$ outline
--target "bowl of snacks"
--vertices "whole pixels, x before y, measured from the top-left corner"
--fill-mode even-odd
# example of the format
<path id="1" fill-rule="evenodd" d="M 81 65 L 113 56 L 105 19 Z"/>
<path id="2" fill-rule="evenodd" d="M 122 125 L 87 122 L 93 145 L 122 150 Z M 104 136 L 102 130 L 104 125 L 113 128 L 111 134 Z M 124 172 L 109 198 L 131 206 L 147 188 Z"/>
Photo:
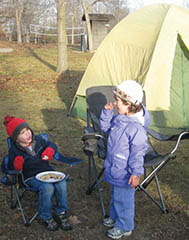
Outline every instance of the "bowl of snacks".
<path id="1" fill-rule="evenodd" d="M 63 180 L 65 178 L 65 174 L 61 172 L 53 171 L 44 171 L 46 172 L 42 172 L 36 175 L 36 178 L 40 181 L 44 182 L 51 183 L 57 182 Z"/>

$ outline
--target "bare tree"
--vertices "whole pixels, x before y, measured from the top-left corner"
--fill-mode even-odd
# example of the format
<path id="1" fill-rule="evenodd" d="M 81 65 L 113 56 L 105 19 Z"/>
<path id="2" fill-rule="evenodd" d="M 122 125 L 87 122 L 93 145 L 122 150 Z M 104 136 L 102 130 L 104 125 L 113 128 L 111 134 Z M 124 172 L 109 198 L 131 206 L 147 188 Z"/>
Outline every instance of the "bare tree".
<path id="1" fill-rule="evenodd" d="M 70 70 L 68 69 L 67 52 L 67 45 L 66 26 L 66 0 L 56 0 L 57 10 L 57 25 L 58 43 L 58 52 L 57 67 L 56 71 L 59 73 L 64 73 Z"/>
<path id="2" fill-rule="evenodd" d="M 33 0 L 27 0 L 27 4 L 25 5 L 22 18 L 23 28 L 24 28 L 23 32 L 25 35 L 25 39 L 27 43 L 28 41 L 29 43 L 31 34 L 30 33 L 30 24 L 33 24 L 40 25 L 40 22 L 42 22 L 41 25 L 46 25 L 46 19 L 48 19 L 48 20 L 52 18 L 50 11 L 50 9 L 55 8 L 56 5 L 54 0 L 42 1 L 44 0 L 38 0 L 38 2 L 37 7 Z M 56 12 L 54 15 L 54 19 L 56 16 Z M 53 25 L 56 26 L 56 25 L 57 24 Z M 43 18 L 43 23 L 42 21 Z M 48 26 L 48 23 L 47 24 Z"/>
<path id="3" fill-rule="evenodd" d="M 13 3 L 13 1 L 9 0 L 3 0 L 1 1 L 0 10 L 0 22 L 2 25 L 3 31 L 7 37 L 11 40 L 12 34 L 13 28 L 14 30 L 15 22 L 15 9 Z"/>
<path id="4" fill-rule="evenodd" d="M 123 18 L 129 14 L 129 8 L 127 6 L 127 0 L 103 0 L 103 4 L 105 5 L 107 10 L 106 12 L 109 13 L 113 14 L 114 16 L 117 20 L 117 22 L 118 22 Z"/>
<path id="5" fill-rule="evenodd" d="M 22 38 L 21 25 L 21 21 L 22 15 L 24 8 L 24 0 L 13 0 L 13 2 L 15 10 L 16 23 L 17 29 L 17 42 L 18 44 L 22 44 Z"/>
<path id="6" fill-rule="evenodd" d="M 84 11 L 87 27 L 88 35 L 89 47 L 89 51 L 92 52 L 94 51 L 93 40 L 92 32 L 91 27 L 90 21 L 89 17 L 88 8 L 86 4 L 86 1 L 85 0 L 81 0 L 82 6 Z"/>
<path id="7" fill-rule="evenodd" d="M 81 22 L 83 11 L 81 4 L 79 0 L 74 0 L 70 1 L 68 0 L 66 1 L 70 4 L 67 4 L 66 12 L 67 22 L 67 28 L 72 28 L 70 29 L 69 29 L 67 33 L 71 34 L 73 36 L 69 37 L 68 38 L 68 39 L 72 45 L 73 44 L 78 43 L 80 40 L 80 36 L 77 34 L 80 34 L 82 30 L 81 29 L 77 29 L 77 27 L 82 27 L 83 25 L 82 20 Z"/>
<path id="8" fill-rule="evenodd" d="M 29 42 L 30 27 L 30 24 L 39 24 L 44 17 L 46 15 L 44 14 L 48 12 L 48 9 L 52 9 L 53 5 L 56 9 L 55 4 L 55 0 L 38 0 L 36 5 L 36 1 L 30 0 L 0 0 L 0 22 L 3 23 L 3 26 L 10 29 L 11 27 L 10 35 L 16 33 L 17 37 L 17 43 L 22 44 L 24 33 Z M 56 13 L 53 15 L 56 16 Z M 48 13 L 48 17 L 49 19 L 49 15 Z"/>

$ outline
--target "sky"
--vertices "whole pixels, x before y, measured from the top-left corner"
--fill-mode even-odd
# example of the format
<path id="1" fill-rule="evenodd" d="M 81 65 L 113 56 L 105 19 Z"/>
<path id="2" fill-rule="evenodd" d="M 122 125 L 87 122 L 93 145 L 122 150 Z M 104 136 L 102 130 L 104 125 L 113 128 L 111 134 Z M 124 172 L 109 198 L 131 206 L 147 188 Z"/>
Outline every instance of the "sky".
<path id="1" fill-rule="evenodd" d="M 178 5 L 184 7 L 188 7 L 189 9 L 189 0 L 127 0 L 128 8 L 129 6 L 130 11 L 132 11 L 147 5 L 158 3 L 165 3 Z"/>

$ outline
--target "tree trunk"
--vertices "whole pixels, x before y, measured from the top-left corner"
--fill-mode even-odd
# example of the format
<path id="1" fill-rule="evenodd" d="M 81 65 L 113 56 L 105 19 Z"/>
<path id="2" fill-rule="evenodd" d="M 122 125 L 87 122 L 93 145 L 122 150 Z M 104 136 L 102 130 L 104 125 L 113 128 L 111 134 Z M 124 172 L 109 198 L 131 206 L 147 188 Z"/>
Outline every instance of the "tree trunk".
<path id="1" fill-rule="evenodd" d="M 74 45 L 74 26 L 75 28 L 74 21 L 74 16 L 72 16 L 72 31 L 71 44 Z"/>
<path id="2" fill-rule="evenodd" d="M 9 41 L 12 42 L 12 34 L 11 32 L 8 36 Z"/>
<path id="3" fill-rule="evenodd" d="M 34 35 L 34 43 L 37 44 L 38 43 L 37 38 L 38 40 L 38 36 L 36 32 Z"/>
<path id="4" fill-rule="evenodd" d="M 22 44 L 22 38 L 21 23 L 21 19 L 23 11 L 24 8 L 23 3 L 19 4 L 19 0 L 14 0 L 13 3 L 14 3 L 15 11 L 16 18 L 17 34 L 17 42 L 18 44 Z"/>
<path id="5" fill-rule="evenodd" d="M 26 30 L 26 41 L 25 39 L 26 43 L 30 43 L 30 34 L 28 30 Z"/>
<path id="6" fill-rule="evenodd" d="M 66 25 L 66 0 L 56 0 L 57 6 L 57 25 L 58 43 L 58 52 L 57 67 L 56 71 L 59 73 L 63 73 L 69 71 L 68 69 L 67 52 L 67 44 Z"/>
<path id="7" fill-rule="evenodd" d="M 87 8 L 86 5 L 86 4 L 85 0 L 80 1 L 82 2 L 82 4 L 85 16 L 87 27 L 88 37 L 89 47 L 89 51 L 92 52 L 94 51 L 93 40 L 92 32 L 91 27 L 90 21 Z"/>

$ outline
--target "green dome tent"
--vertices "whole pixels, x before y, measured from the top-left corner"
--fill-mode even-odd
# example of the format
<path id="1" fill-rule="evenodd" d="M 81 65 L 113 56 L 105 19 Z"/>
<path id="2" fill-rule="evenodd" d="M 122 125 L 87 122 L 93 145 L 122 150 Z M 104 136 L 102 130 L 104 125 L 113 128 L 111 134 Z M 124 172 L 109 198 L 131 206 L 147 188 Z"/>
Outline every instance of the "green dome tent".
<path id="1" fill-rule="evenodd" d="M 86 104 L 85 95 L 86 89 L 93 86 L 106 85 L 118 85 L 124 80 L 131 79 L 135 79 L 143 86 L 146 96 L 146 105 L 151 115 L 151 123 L 150 128 L 161 134 L 168 135 L 177 134 L 184 130 L 189 130 L 189 29 L 189 10 L 174 5 L 162 4 L 154 4 L 135 11 L 126 17 L 114 27 L 102 42 L 91 60 L 80 83 L 70 109 L 70 114 L 86 120 Z"/>

